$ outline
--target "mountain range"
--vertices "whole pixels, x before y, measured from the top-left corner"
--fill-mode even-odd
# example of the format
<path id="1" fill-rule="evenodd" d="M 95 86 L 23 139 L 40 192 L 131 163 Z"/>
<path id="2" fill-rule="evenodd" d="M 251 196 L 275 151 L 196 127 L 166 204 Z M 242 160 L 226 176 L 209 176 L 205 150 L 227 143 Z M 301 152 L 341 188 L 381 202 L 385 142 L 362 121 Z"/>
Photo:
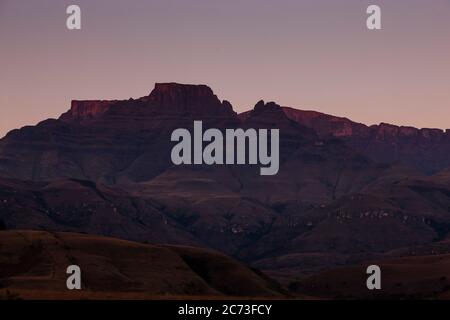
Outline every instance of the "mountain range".
<path id="1" fill-rule="evenodd" d="M 282 280 L 296 281 L 339 266 L 356 264 L 373 259 L 389 259 L 437 252 L 442 255 L 450 249 L 450 132 L 434 129 L 420 129 L 382 124 L 370 127 L 347 119 L 315 112 L 283 107 L 273 102 L 260 101 L 248 112 L 237 114 L 229 102 L 220 100 L 207 85 L 157 84 L 149 96 L 121 101 L 72 101 L 71 108 L 58 119 L 49 119 L 38 124 L 11 131 L 0 142 L 0 225 L 5 229 L 24 229 L 86 233 L 154 244 L 185 245 L 217 250 Z M 192 128 L 194 120 L 202 120 L 205 128 L 276 128 L 280 130 L 280 169 L 276 176 L 260 176 L 258 166 L 173 166 L 170 160 L 170 134 L 177 128 Z"/>

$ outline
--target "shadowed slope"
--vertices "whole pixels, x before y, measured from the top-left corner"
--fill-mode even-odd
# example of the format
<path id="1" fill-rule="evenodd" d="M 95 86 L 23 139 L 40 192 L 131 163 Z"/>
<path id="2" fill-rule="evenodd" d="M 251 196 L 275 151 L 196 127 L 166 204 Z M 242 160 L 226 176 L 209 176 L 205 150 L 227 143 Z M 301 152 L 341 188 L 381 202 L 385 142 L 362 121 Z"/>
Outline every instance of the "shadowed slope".
<path id="1" fill-rule="evenodd" d="M 279 288 L 274 282 L 262 277 L 246 267 L 220 253 L 208 250 L 190 247 L 174 247 L 150 245 L 103 237 L 78 234 L 28 231 L 1 231 L 0 236 L 0 287 L 17 293 L 35 291 L 33 298 L 44 297 L 51 292 L 56 298 L 58 293 L 67 294 L 66 283 L 67 276 L 66 269 L 69 265 L 77 265 L 81 268 L 83 291 L 73 292 L 72 298 L 83 298 L 93 294 L 102 297 L 110 297 L 121 298 L 131 294 L 140 295 L 144 298 L 163 296 L 221 296 L 225 295 L 240 296 L 263 296 L 272 297 L 281 296 Z"/>

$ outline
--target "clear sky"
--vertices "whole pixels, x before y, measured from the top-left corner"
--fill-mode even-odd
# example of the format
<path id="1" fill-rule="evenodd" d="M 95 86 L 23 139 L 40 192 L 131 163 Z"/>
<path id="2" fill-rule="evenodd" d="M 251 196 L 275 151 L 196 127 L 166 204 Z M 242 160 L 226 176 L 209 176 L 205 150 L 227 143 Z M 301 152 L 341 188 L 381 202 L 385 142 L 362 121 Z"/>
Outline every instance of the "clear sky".
<path id="1" fill-rule="evenodd" d="M 0 0 L 0 137 L 12 129 L 51 117 L 55 118 L 68 109 L 72 99 L 125 99 L 147 95 L 156 82 L 178 82 L 210 85 L 221 99 L 228 99 L 237 111 L 249 110 L 259 99 L 272 100 L 281 104 L 302 109 L 311 109 L 342 116 L 368 124 L 383 122 L 422 127 L 450 128 L 450 0 L 174 0 Z M 366 9 L 369 4 L 379 4 L 382 9 L 383 30 L 373 32 L 366 29 Z M 65 28 L 66 6 L 77 3 L 82 9 L 82 31 L 70 31 Z"/>

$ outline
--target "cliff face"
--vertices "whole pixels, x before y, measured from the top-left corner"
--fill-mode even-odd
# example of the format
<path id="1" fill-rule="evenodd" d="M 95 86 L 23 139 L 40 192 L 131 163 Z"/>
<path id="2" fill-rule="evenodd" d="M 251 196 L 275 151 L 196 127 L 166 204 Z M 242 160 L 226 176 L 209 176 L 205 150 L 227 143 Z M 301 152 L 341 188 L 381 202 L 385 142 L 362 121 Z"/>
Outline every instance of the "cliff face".
<path id="1" fill-rule="evenodd" d="M 118 101 L 93 100 L 84 100 L 86 101 L 73 100 L 71 103 L 71 107 L 69 111 L 61 115 L 60 119 L 68 121 L 94 119 L 100 116 L 109 110 L 112 105 Z"/>
<path id="2" fill-rule="evenodd" d="M 178 116 L 180 119 L 187 116 L 201 116 L 207 118 L 235 118 L 236 114 L 228 101 L 221 102 L 209 87 L 202 85 L 183 85 L 175 83 L 157 83 L 151 93 L 147 96 L 137 99 L 107 101 L 103 100 L 72 101 L 70 110 L 61 116 L 60 120 L 67 122 L 85 122 L 90 120 L 110 118 L 116 120 L 121 117 L 128 117 L 130 121 L 137 121 L 136 117 L 145 117 L 140 120 L 152 120 L 147 118 L 174 116 Z"/>
<path id="3" fill-rule="evenodd" d="M 96 181 L 100 179 L 107 183 L 115 183 L 121 181 L 140 181 L 147 180 L 162 172 L 170 166 L 170 133 L 177 128 L 190 128 L 194 120 L 204 120 L 204 127 L 234 127 L 238 125 L 239 120 L 228 101 L 221 102 L 208 86 L 169 84 L 157 84 L 149 96 L 121 101 L 73 101 L 70 110 L 62 115 L 58 120 L 46 120 L 37 125 L 11 131 L 0 143 L 0 176 L 28 180 L 50 180 L 55 178 L 66 177 Z"/>
<path id="4" fill-rule="evenodd" d="M 433 174 L 450 166 L 450 129 L 445 131 L 438 129 L 420 129 L 412 127 L 399 126 L 383 123 L 379 125 L 368 126 L 354 122 L 346 118 L 337 117 L 312 111 L 304 111 L 285 107 L 283 109 L 286 115 L 291 119 L 305 126 L 312 128 L 321 136 L 333 136 L 341 139 L 353 148 L 377 162 L 393 163 L 394 162 L 404 164 L 417 169 L 427 174 Z"/>
<path id="5" fill-rule="evenodd" d="M 151 105 L 166 110 L 171 110 L 176 112 L 182 116 L 186 114 L 196 114 L 204 116 L 210 114 L 210 115 L 230 117 L 231 116 L 236 116 L 230 103 L 226 101 L 221 102 L 209 87 L 205 85 L 184 85 L 173 83 L 157 83 L 154 89 L 148 97 L 143 99 Z"/>

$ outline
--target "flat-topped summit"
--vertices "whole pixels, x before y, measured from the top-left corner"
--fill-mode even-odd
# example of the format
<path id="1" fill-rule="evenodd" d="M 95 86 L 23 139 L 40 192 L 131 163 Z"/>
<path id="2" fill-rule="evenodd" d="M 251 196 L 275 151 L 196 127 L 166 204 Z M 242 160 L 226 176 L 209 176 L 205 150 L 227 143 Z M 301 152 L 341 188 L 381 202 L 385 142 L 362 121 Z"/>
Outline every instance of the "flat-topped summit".
<path id="1" fill-rule="evenodd" d="M 206 85 L 200 84 L 201 85 L 189 84 L 183 84 L 172 82 L 167 83 L 155 83 L 154 88 L 150 94 L 151 95 L 163 94 L 161 95 L 167 94 L 171 95 L 178 94 L 193 94 L 199 96 L 203 96 L 208 97 L 215 96 L 212 89 Z"/>
<path id="2" fill-rule="evenodd" d="M 159 106 L 160 108 L 169 109 L 175 109 L 181 112 L 185 112 L 189 113 L 196 112 L 209 112 L 227 114 L 235 114 L 232 105 L 227 101 L 220 101 L 211 88 L 206 85 L 197 85 L 173 83 L 156 83 L 154 88 L 148 97 L 142 98 L 150 103 L 150 104 Z"/>
<path id="3" fill-rule="evenodd" d="M 114 107 L 115 114 L 129 114 L 138 112 L 142 115 L 148 114 L 161 113 L 200 114 L 216 116 L 236 116 L 232 106 L 228 101 L 220 101 L 211 88 L 205 85 L 197 85 L 173 83 L 156 83 L 154 88 L 149 95 L 138 99 L 120 100 L 72 100 L 70 110 L 63 114 L 59 119 L 66 121 L 81 121 L 97 119 L 105 114 Z"/>

